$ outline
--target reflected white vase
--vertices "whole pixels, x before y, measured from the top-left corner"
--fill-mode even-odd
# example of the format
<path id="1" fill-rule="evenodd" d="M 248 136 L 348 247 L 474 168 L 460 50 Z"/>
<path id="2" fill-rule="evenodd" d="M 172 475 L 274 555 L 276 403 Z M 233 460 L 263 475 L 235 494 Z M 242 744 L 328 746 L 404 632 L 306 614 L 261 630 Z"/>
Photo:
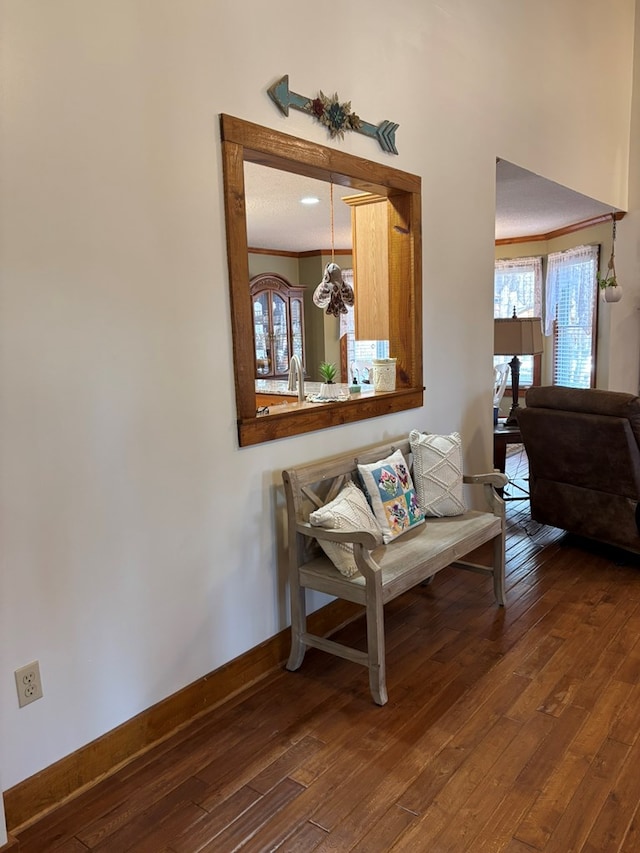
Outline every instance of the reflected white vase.
<path id="1" fill-rule="evenodd" d="M 397 359 L 395 358 L 375 358 L 372 360 L 373 380 L 374 387 L 376 391 L 394 391 L 396 387 L 396 365 Z"/>

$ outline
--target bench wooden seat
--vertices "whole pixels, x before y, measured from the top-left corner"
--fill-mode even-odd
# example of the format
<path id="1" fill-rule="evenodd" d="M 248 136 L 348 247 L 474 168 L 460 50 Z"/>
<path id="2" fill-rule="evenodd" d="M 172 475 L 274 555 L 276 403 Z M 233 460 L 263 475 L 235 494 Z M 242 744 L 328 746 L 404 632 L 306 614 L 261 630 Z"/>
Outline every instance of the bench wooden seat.
<path id="1" fill-rule="evenodd" d="M 357 466 L 384 458 L 397 449 L 401 450 L 411 470 L 412 460 L 409 439 L 405 438 L 285 470 L 283 476 L 287 504 L 289 580 L 291 601 L 292 643 L 287 669 L 296 670 L 301 666 L 307 647 L 314 647 L 368 667 L 371 693 L 375 702 L 383 706 L 387 701 L 385 665 L 384 605 L 414 586 L 431 578 L 440 570 L 450 565 L 492 576 L 494 593 L 498 604 L 504 606 L 505 530 L 504 502 L 495 490 L 507 484 L 506 476 L 497 472 L 464 477 L 464 483 L 483 486 L 487 511 L 470 510 L 459 516 L 443 518 L 427 518 L 426 523 L 413 528 L 387 545 L 382 544 L 382 538 L 367 531 L 351 533 L 312 526 L 308 521 L 309 513 L 333 499 L 348 480 L 358 483 Z M 307 632 L 305 589 L 315 590 L 363 605 L 366 613 L 367 652 Z M 355 561 L 361 574 L 349 579 L 341 574 L 316 543 L 320 539 L 353 543 Z M 493 543 L 491 565 L 486 566 L 461 559 L 489 541 Z"/>

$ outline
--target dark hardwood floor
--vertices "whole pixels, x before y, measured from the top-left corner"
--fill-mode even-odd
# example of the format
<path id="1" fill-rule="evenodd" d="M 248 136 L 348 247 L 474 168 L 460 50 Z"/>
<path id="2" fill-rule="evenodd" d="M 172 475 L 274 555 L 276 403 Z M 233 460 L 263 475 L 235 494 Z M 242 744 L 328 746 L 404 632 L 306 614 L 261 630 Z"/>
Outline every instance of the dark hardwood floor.
<path id="1" fill-rule="evenodd" d="M 489 582 L 483 576 L 447 569 L 429 587 L 418 587 L 386 607 L 389 703 L 380 709 L 370 701 L 366 669 L 312 650 L 298 673 L 278 671 L 224 705 L 203 716 L 99 784 L 17 834 L 21 853 L 96 851 L 170 853 L 205 851 L 341 851 L 458 853 L 462 851 L 637 853 L 640 847 L 640 562 L 635 558 L 573 540 L 531 521 L 526 499 L 508 501 L 508 607 L 496 607 Z M 507 469 L 516 480 L 507 495 L 522 496 L 516 485 L 527 471 L 517 454 L 510 454 Z M 363 633 L 360 619 L 340 632 L 355 638 Z"/>

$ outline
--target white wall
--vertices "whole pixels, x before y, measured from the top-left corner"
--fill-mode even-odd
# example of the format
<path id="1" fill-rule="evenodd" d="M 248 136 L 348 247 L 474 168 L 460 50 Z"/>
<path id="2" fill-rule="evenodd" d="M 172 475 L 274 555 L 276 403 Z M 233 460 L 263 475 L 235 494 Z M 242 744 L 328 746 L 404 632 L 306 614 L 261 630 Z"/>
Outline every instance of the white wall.
<path id="1" fill-rule="evenodd" d="M 616 271 L 623 288 L 623 297 L 620 302 L 606 307 L 610 308 L 610 341 L 609 356 L 611 389 L 640 393 L 640 228 L 640 2 L 636 2 L 635 41 L 637 46 L 634 66 L 629 178 L 629 194 L 628 215 L 618 224 L 616 243 Z"/>
<path id="2" fill-rule="evenodd" d="M 0 744 L 2 783 L 8 788 L 270 636 L 288 624 L 281 544 L 281 467 L 421 427 L 433 431 L 463 430 L 469 468 L 487 467 L 491 458 L 491 379 L 495 155 L 614 205 L 625 207 L 634 0 L 523 0 L 517 4 L 496 0 L 328 0 L 321 7 L 285 0 L 243 3 L 206 0 L 10 0 L 3 4 L 2 299 L 0 346 L 3 547 L 0 580 Z M 218 122 L 221 111 L 326 144 L 326 131 L 298 111 L 281 117 L 265 90 L 285 72 L 297 93 L 338 92 L 366 121 L 399 121 L 398 157 L 386 156 L 371 139 L 353 133 L 337 147 L 423 176 L 425 408 L 240 451 L 236 438 Z M 40 660 L 45 698 L 21 710 L 17 706 L 12 671 L 35 658 Z M 634 372 L 620 365 L 620 385 Z"/>

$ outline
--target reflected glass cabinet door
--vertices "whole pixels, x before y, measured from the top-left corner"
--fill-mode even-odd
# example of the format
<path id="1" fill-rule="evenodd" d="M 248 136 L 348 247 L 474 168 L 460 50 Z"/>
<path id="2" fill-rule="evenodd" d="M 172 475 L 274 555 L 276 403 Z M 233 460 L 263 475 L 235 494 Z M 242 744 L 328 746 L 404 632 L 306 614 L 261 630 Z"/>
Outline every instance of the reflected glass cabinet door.
<path id="1" fill-rule="evenodd" d="M 303 302 L 302 297 L 292 297 L 290 301 L 291 327 L 291 338 L 292 354 L 298 355 L 304 366 L 304 339 L 303 316 Z"/>
<path id="2" fill-rule="evenodd" d="M 268 273 L 255 276 L 250 280 L 250 288 L 253 304 L 256 378 L 287 376 L 291 356 L 294 352 L 300 357 L 304 365 L 304 344 L 303 287 L 293 286 L 283 277 L 276 274 Z"/>
<path id="3" fill-rule="evenodd" d="M 255 296 L 253 301 L 256 366 L 256 375 L 261 376 L 269 375 L 272 371 L 272 328 L 268 292 Z"/>
<path id="4" fill-rule="evenodd" d="M 287 373 L 289 368 L 289 321 L 288 302 L 283 297 L 273 291 L 271 298 L 273 326 L 273 349 L 274 371 L 276 375 Z"/>

